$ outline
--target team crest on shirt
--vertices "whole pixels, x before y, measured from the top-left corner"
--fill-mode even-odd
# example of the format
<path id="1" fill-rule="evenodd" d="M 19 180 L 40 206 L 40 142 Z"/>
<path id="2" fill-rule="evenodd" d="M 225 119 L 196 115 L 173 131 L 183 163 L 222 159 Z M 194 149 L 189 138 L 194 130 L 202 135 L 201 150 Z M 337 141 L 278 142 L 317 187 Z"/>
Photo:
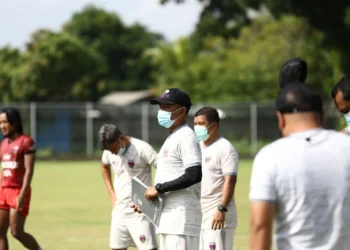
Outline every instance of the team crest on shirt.
<path id="1" fill-rule="evenodd" d="M 206 164 L 207 163 L 211 160 L 211 157 L 206 157 L 205 160 Z"/>
<path id="2" fill-rule="evenodd" d="M 134 160 L 128 160 L 128 165 L 131 169 L 132 168 L 136 165 L 135 164 Z"/>
<path id="3" fill-rule="evenodd" d="M 167 90 L 166 90 L 161 97 L 162 98 L 169 98 L 169 92 L 171 91 Z"/>
<path id="4" fill-rule="evenodd" d="M 13 154 L 17 154 L 19 149 L 19 146 L 14 146 L 13 149 Z"/>
<path id="5" fill-rule="evenodd" d="M 11 155 L 9 154 L 5 154 L 2 159 L 3 160 L 5 160 L 6 161 L 11 159 Z"/>
<path id="6" fill-rule="evenodd" d="M 165 157 L 169 156 L 168 155 L 169 150 L 167 149 L 165 149 L 163 153 L 163 156 Z"/>
<path id="7" fill-rule="evenodd" d="M 216 245 L 215 242 L 210 242 L 209 245 L 209 249 L 211 250 L 215 250 L 216 249 Z"/>
<path id="8" fill-rule="evenodd" d="M 146 239 L 145 235 L 140 235 L 139 238 L 142 243 L 144 243 Z"/>

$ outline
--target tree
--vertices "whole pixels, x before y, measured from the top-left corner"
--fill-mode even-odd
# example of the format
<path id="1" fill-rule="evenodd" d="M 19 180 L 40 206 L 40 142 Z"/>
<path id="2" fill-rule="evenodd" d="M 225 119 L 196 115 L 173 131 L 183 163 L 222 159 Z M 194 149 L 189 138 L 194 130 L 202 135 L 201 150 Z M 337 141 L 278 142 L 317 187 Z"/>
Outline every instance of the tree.
<path id="1" fill-rule="evenodd" d="M 1 102 L 8 102 L 12 101 L 16 99 L 15 91 L 18 86 L 16 79 L 16 72 L 21 62 L 21 55 L 20 50 L 6 46 L 0 49 L 0 85 L 1 91 L 0 98 Z"/>
<path id="2" fill-rule="evenodd" d="M 196 30 L 203 36 L 207 34 L 221 35 L 223 28 L 227 27 L 230 23 L 234 23 L 240 29 L 244 24 L 249 23 L 249 9 L 260 11 L 263 5 L 276 17 L 280 17 L 286 14 L 291 14 L 305 19 L 314 28 L 318 29 L 324 34 L 322 43 L 324 43 L 328 48 L 332 49 L 336 48 L 341 54 L 340 62 L 343 70 L 350 71 L 350 1 L 346 0 L 329 1 L 327 0 L 310 0 L 306 1 L 302 0 L 244 0 L 240 1 L 230 0 L 197 0 L 205 4 Z M 221 28 L 210 29 L 210 27 L 206 30 L 200 26 L 209 26 L 204 25 L 208 16 L 210 16 L 215 19 Z M 179 3 L 185 2 L 182 0 L 159 0 L 163 4 L 173 1 Z M 237 35 L 237 29 L 233 29 L 233 35 Z"/>
<path id="3" fill-rule="evenodd" d="M 339 56 L 336 52 L 323 49 L 321 42 L 324 36 L 319 32 L 313 31 L 303 20 L 290 16 L 284 16 L 278 22 L 269 14 L 254 20 L 250 26 L 243 28 L 239 37 L 227 40 L 220 37 L 211 37 L 204 40 L 204 50 L 194 55 L 190 53 L 190 39 L 182 39 L 173 44 L 165 44 L 154 50 L 150 50 L 148 54 L 159 67 L 156 73 L 157 84 L 153 90 L 160 93 L 169 87 L 181 87 L 189 93 L 194 102 L 258 101 L 273 101 L 278 91 L 278 76 L 281 65 L 288 59 L 299 56 L 310 62 L 309 83 L 318 89 L 328 98 L 330 82 L 341 75 L 337 63 Z"/>
<path id="4" fill-rule="evenodd" d="M 145 50 L 150 47 L 154 47 L 162 37 L 158 34 L 150 33 L 146 28 L 139 24 L 137 24 L 127 27 L 115 13 L 106 11 L 88 4 L 81 12 L 74 14 L 71 19 L 64 26 L 63 30 L 82 39 L 86 45 L 93 48 L 103 56 L 107 64 L 108 68 L 104 76 L 108 83 L 110 90 L 121 90 L 126 89 L 130 90 L 143 89 L 147 89 L 152 82 L 151 74 L 152 68 L 148 62 L 142 59 L 142 55 Z"/>
<path id="5" fill-rule="evenodd" d="M 22 100 L 39 101 L 83 101 L 87 100 L 96 101 L 104 90 L 104 82 L 102 76 L 107 69 L 101 57 L 94 49 L 87 46 L 79 39 L 67 33 L 57 33 L 47 30 L 39 30 L 32 35 L 32 40 L 27 44 L 27 49 L 23 56 L 23 62 L 17 73 L 17 79 L 23 86 L 17 90 L 17 94 Z"/>

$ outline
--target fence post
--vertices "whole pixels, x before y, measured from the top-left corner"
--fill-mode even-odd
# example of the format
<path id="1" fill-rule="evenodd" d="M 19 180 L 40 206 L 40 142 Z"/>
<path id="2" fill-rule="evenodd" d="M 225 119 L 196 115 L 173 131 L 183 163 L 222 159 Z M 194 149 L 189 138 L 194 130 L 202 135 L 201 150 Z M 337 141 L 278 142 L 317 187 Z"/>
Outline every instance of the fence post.
<path id="1" fill-rule="evenodd" d="M 254 156 L 258 150 L 258 146 L 257 129 L 257 104 L 253 102 L 253 103 L 250 104 L 250 144 L 251 156 Z"/>
<path id="2" fill-rule="evenodd" d="M 141 107 L 141 126 L 142 140 L 144 141 L 149 142 L 149 104 L 146 102 L 142 102 Z"/>
<path id="3" fill-rule="evenodd" d="M 30 105 L 30 135 L 32 139 L 36 142 L 37 137 L 36 134 L 37 130 L 36 125 L 36 118 L 37 120 L 36 111 L 36 104 L 35 102 L 31 102 Z"/>
<path id="4" fill-rule="evenodd" d="M 93 103 L 91 102 L 86 102 L 86 153 L 88 157 L 91 157 L 93 154 L 94 147 L 93 146 L 93 118 L 91 114 L 92 114 L 93 110 Z"/>

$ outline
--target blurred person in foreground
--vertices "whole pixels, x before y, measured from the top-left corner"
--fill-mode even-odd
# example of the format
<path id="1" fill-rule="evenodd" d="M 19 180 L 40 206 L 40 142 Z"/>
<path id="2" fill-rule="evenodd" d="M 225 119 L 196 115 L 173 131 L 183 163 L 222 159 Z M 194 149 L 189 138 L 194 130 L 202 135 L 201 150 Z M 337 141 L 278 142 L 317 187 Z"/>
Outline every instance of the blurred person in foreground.
<path id="1" fill-rule="evenodd" d="M 194 132 L 188 125 L 186 121 L 187 116 L 192 104 L 189 95 L 182 90 L 175 88 L 170 88 L 165 91 L 161 97 L 149 101 L 153 105 L 159 105 L 159 109 L 157 117 L 159 125 L 169 130 L 169 134 L 160 151 L 158 156 L 155 180 L 156 185 L 148 187 L 145 193 L 146 199 L 153 199 L 161 194 L 164 201 L 159 224 L 157 231 L 160 235 L 160 250 L 195 250 L 199 249 L 199 240 L 201 225 L 200 190 L 200 182 L 202 177 L 201 162 L 201 153 L 198 141 Z"/>
<path id="2" fill-rule="evenodd" d="M 343 114 L 344 117 L 347 125 L 347 127 L 340 132 L 342 132 L 348 135 L 350 135 L 350 75 L 347 75 L 343 77 L 334 85 L 333 89 L 332 87 L 331 95 L 335 105 L 336 106 L 338 111 Z"/>
<path id="3" fill-rule="evenodd" d="M 207 250 L 211 249 L 220 250 L 233 249 L 234 235 L 235 228 L 237 227 L 237 214 L 234 196 L 234 192 L 237 179 L 239 157 L 238 153 L 232 144 L 226 139 L 220 135 L 219 128 L 220 119 L 217 109 L 210 107 L 203 107 L 195 113 L 194 122 L 194 128 L 197 138 L 199 139 L 202 152 L 202 173 L 201 196 L 202 221 L 200 243 L 200 250 Z"/>
<path id="4" fill-rule="evenodd" d="M 272 143 L 261 149 L 254 160 L 250 186 L 251 215 L 250 236 L 250 249 L 255 250 L 267 250 L 271 248 L 273 221 L 275 221 L 275 240 L 277 249 L 286 250 L 322 250 L 341 250 L 350 249 L 350 155 L 347 151 L 350 147 L 350 138 L 341 133 L 323 129 L 323 103 L 320 95 L 304 84 L 290 84 L 282 89 L 277 98 L 276 105 L 276 112 L 279 127 L 284 137 Z"/>
<path id="5" fill-rule="evenodd" d="M 136 177 L 147 185 L 152 185 L 151 174 L 151 166 L 156 165 L 157 153 L 147 142 L 122 134 L 120 130 L 113 124 L 103 124 L 99 131 L 99 140 L 100 148 L 104 150 L 101 161 L 101 167 L 102 175 L 113 208 L 110 235 L 110 247 L 114 250 L 125 250 L 129 247 L 136 247 L 142 250 L 155 250 L 158 246 L 154 226 L 144 215 L 135 213 L 131 207 L 132 203 L 132 177 Z M 113 168 L 114 176 L 114 180 L 112 185 L 112 179 L 111 168 Z"/>
<path id="6" fill-rule="evenodd" d="M 1 142 L 0 149 L 0 153 L 2 169 L 2 174 L 0 192 L 0 250 L 9 250 L 7 235 L 8 228 L 10 228 L 11 234 L 26 248 L 32 250 L 42 250 L 35 238 L 24 231 L 25 222 L 29 212 L 31 196 L 31 183 L 34 171 L 36 146 L 34 140 L 29 136 L 23 133 L 23 127 L 21 117 L 19 111 L 14 108 L 9 107 L 0 110 L 0 130 L 5 139 Z"/>

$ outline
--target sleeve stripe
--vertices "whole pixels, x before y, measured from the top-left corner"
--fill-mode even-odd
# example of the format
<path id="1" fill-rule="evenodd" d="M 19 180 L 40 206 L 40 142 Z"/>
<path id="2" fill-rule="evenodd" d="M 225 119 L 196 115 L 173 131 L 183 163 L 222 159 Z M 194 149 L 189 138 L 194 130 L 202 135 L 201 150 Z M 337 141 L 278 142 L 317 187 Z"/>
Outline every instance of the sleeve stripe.
<path id="1" fill-rule="evenodd" d="M 197 162 L 195 163 L 186 164 L 184 167 L 185 168 L 193 167 L 197 166 L 201 166 L 202 165 L 201 162 Z"/>
<path id="2" fill-rule="evenodd" d="M 25 154 L 35 154 L 36 152 L 36 150 L 29 150 L 26 152 L 23 153 Z"/>
<path id="3" fill-rule="evenodd" d="M 223 173 L 223 176 L 237 176 L 237 172 L 225 172 L 227 173 Z"/>

